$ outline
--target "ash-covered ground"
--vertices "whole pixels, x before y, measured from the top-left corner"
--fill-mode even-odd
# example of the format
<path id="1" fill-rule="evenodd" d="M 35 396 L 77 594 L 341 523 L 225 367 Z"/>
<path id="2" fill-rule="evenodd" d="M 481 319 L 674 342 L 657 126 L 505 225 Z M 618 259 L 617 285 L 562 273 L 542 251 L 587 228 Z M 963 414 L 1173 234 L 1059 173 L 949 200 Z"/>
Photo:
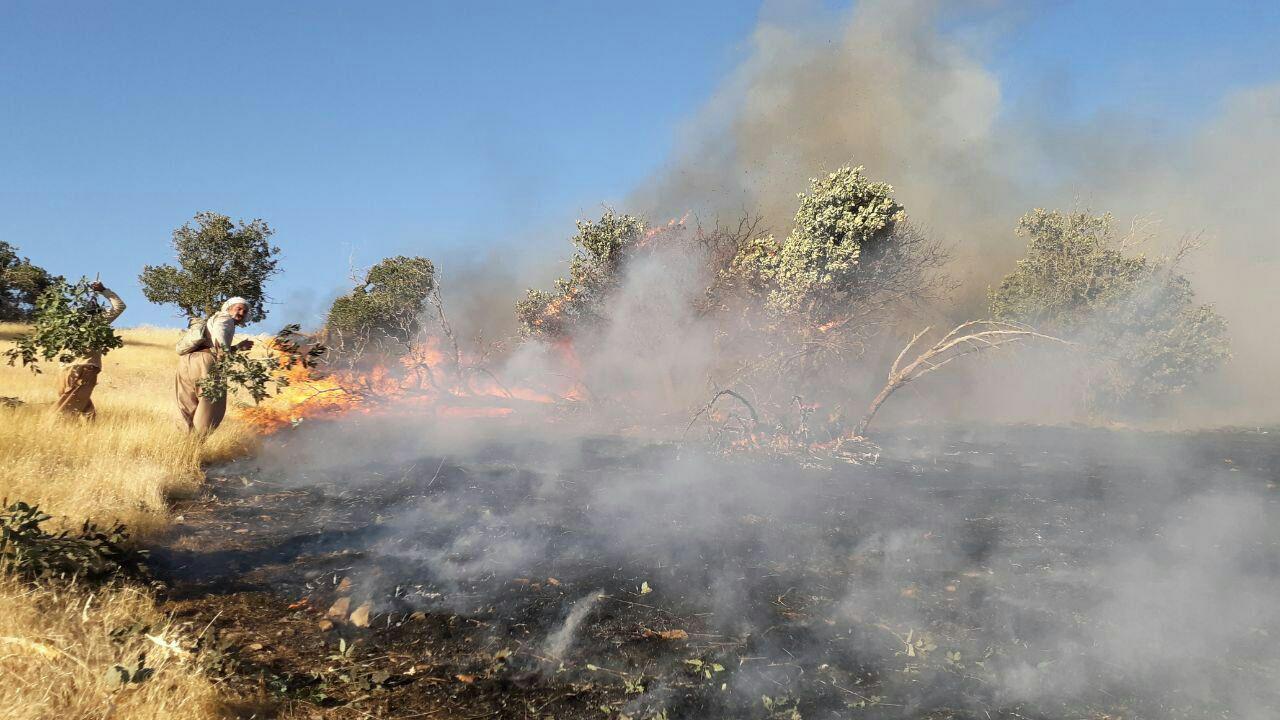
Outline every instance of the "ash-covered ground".
<path id="1" fill-rule="evenodd" d="M 183 522 L 155 556 L 177 616 L 221 633 L 227 677 L 257 712 L 343 717 L 1178 718 L 1268 718 L 1280 716 L 1280 435 L 1263 431 L 1162 434 L 1054 427 L 919 427 L 879 437 L 881 451 L 857 464 L 811 456 L 722 455 L 687 446 L 507 424 L 425 427 L 359 419 L 283 433 L 257 458 L 215 472 L 211 494 L 182 508 Z"/>

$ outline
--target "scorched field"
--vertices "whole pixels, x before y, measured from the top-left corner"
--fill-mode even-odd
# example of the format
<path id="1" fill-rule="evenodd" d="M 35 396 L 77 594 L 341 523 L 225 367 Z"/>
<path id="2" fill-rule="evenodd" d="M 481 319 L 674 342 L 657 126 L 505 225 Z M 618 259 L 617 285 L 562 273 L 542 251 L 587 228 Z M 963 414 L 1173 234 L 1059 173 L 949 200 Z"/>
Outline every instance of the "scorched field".
<path id="1" fill-rule="evenodd" d="M 845 457 L 731 454 L 622 436 L 568 433 L 496 420 L 407 427 L 387 419 L 353 418 L 277 434 L 259 456 L 214 469 L 207 494 L 178 508 L 179 522 L 152 554 L 158 574 L 171 585 L 164 607 L 204 635 L 206 663 L 249 705 L 332 717 L 547 718 L 1262 718 L 1280 710 L 1280 515 L 1275 474 L 1280 446 L 1266 430 L 1170 434 L 1057 427 L 909 426 Z"/>

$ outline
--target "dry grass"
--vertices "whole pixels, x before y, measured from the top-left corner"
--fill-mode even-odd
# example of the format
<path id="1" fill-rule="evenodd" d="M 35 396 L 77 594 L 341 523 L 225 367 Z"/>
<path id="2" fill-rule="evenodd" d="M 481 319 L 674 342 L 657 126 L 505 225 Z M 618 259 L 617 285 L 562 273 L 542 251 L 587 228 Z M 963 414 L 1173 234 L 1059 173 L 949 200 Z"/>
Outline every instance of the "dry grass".
<path id="1" fill-rule="evenodd" d="M 251 453 L 258 442 L 251 430 L 231 417 L 202 445 L 180 427 L 173 392 L 175 330 L 145 328 L 121 331 L 126 346 L 107 355 L 94 398 L 99 413 L 95 422 L 55 417 L 48 410 L 56 395 L 59 369 L 55 364 L 39 375 L 0 363 L 0 396 L 17 397 L 25 404 L 16 408 L 0 407 L 0 497 L 38 504 L 60 522 L 73 525 L 88 517 L 104 523 L 118 519 L 143 536 L 165 527 L 169 500 L 199 487 L 202 465 Z M 96 596 L 86 589 L 53 585 L 34 587 L 0 573 L 0 715 L 17 719 L 88 718 L 141 719 L 221 717 L 213 682 L 190 666 L 189 660 L 138 634 L 114 643 L 110 631 L 137 622 L 148 624 L 157 637 L 177 638 L 146 592 L 129 587 L 100 590 Z M 144 649 L 155 676 L 141 683 L 114 687 L 106 678 L 113 665 L 133 662 Z M 11 340 L 23 328 L 0 324 L 0 352 L 12 346 Z"/>
<path id="2" fill-rule="evenodd" d="M 126 346 L 108 354 L 93 398 L 99 414 L 94 422 L 57 417 L 48 411 L 56 396 L 59 368 L 55 365 L 36 376 L 26 369 L 0 365 L 0 395 L 20 398 L 25 405 L 0 410 L 0 496 L 35 503 L 50 514 L 74 522 L 87 517 L 106 522 L 118 519 L 143 535 L 165 525 L 168 498 L 192 491 L 201 481 L 201 465 L 251 453 L 257 441 L 251 430 L 231 417 L 202 445 L 179 425 L 173 390 L 173 372 L 177 360 L 172 348 L 175 330 L 145 328 L 121 331 Z M 12 346 L 11 339 L 21 328 L 13 325 L 0 325 L 0 352 Z"/>
<path id="3" fill-rule="evenodd" d="M 113 589 L 97 595 L 77 587 L 29 586 L 9 577 L 0 578 L 0 678 L 0 704 L 4 717 L 14 720 L 67 720 L 112 718 L 118 720 L 205 719 L 222 717 L 216 688 L 208 678 L 193 667 L 188 648 L 192 633 L 188 628 L 185 638 L 157 611 L 152 598 L 142 590 L 130 587 Z M 154 674 L 141 683 L 114 684 L 107 678 L 113 666 L 134 663 L 142 652 L 146 654 L 146 667 L 154 668 Z M 114 639 L 110 632 L 136 624 L 151 626 L 145 633 L 136 631 Z M 145 635 L 176 646 L 177 650 L 167 649 Z"/>

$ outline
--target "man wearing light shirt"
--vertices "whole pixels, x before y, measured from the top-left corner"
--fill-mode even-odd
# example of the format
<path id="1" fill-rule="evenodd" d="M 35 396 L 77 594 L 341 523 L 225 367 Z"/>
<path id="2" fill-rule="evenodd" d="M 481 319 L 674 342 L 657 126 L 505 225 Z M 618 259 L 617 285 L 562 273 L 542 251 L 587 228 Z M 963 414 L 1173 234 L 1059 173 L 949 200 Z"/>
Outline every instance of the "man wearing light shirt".
<path id="1" fill-rule="evenodd" d="M 221 310 L 208 319 L 205 329 L 205 339 L 196 349 L 180 356 L 175 382 L 176 395 L 180 412 L 187 429 L 202 433 L 210 433 L 218 427 L 225 416 L 227 401 L 225 396 L 217 401 L 202 397 L 198 383 L 207 376 L 220 354 L 228 349 L 249 350 L 253 345 L 252 339 L 233 344 L 235 328 L 244 323 L 248 315 L 249 305 L 245 298 L 233 297 L 223 303 Z"/>
<path id="2" fill-rule="evenodd" d="M 92 400 L 92 395 L 102 368 L 102 353 L 96 351 L 63 366 L 58 399 L 54 406 L 54 411 L 73 416 L 80 416 L 91 419 L 96 416 L 96 409 Z M 103 317 L 108 324 L 118 318 L 126 308 L 125 304 L 119 296 L 96 280 L 90 287 L 93 291 L 106 297 L 110 304 Z"/>

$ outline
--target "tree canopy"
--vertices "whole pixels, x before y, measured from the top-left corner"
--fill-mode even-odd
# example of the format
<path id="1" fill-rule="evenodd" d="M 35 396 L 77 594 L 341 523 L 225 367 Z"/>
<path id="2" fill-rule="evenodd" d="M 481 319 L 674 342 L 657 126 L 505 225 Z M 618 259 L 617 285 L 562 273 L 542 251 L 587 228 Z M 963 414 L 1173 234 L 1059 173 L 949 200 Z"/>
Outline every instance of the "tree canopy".
<path id="1" fill-rule="evenodd" d="M 436 287 L 435 266 L 425 257 L 396 256 L 382 260 L 367 271 L 363 280 L 348 293 L 335 299 L 327 316 L 325 326 L 327 344 L 337 356 L 349 359 L 362 355 L 370 349 L 382 355 L 403 355 L 422 328 L 422 317 L 430 297 Z"/>
<path id="2" fill-rule="evenodd" d="M 29 259 L 19 256 L 17 248 L 6 242 L 0 240 L 0 321 L 23 322 L 30 320 L 38 298 L 41 294 L 62 280 L 62 277 L 52 275 L 42 268 L 31 263 Z"/>
<path id="3" fill-rule="evenodd" d="M 1181 392 L 1230 357 L 1226 323 L 1209 305 L 1196 303 L 1191 281 L 1178 271 L 1181 255 L 1160 259 L 1126 252 L 1122 239 L 1116 236 L 1114 218 L 1081 211 L 1067 213 L 1037 209 L 1021 218 L 1017 234 L 1029 238 L 1027 254 L 990 294 L 992 316 L 998 319 L 1020 322 L 1085 345 L 1095 362 L 1089 385 L 1090 403 L 1098 411 L 1126 413 L 1148 410 L 1163 399 Z"/>
<path id="4" fill-rule="evenodd" d="M 777 253 L 761 255 L 765 262 L 763 277 L 772 277 L 776 284 L 768 299 L 775 309 L 787 311 L 803 309 L 815 315 L 814 320 L 827 319 L 854 295 L 870 290 L 869 262 L 881 257 L 906 217 L 904 208 L 894 199 L 892 185 L 868 180 L 859 168 L 845 166 L 823 178 L 811 178 L 809 193 L 801 193 L 792 231 Z"/>
<path id="5" fill-rule="evenodd" d="M 175 305 L 189 317 L 212 315 L 226 299 L 236 296 L 245 298 L 249 304 L 248 322 L 259 322 L 266 317 L 266 282 L 277 273 L 277 259 L 280 249 L 269 242 L 274 231 L 262 220 L 233 222 L 227 216 L 212 212 L 200 212 L 194 218 L 195 224 L 187 223 L 173 232 L 172 239 L 177 265 L 145 266 L 139 278 L 145 296 L 153 303 Z"/>
<path id="6" fill-rule="evenodd" d="M 570 240 L 576 248 L 570 264 L 568 277 L 557 280 L 555 292 L 529 290 L 527 296 L 517 304 L 516 315 L 524 334 L 553 337 L 566 335 L 573 329 L 592 325 L 602 318 L 609 293 L 615 289 L 628 252 L 645 233 L 645 222 L 640 218 L 607 210 L 598 221 L 584 220 L 576 222 L 577 232 Z"/>

